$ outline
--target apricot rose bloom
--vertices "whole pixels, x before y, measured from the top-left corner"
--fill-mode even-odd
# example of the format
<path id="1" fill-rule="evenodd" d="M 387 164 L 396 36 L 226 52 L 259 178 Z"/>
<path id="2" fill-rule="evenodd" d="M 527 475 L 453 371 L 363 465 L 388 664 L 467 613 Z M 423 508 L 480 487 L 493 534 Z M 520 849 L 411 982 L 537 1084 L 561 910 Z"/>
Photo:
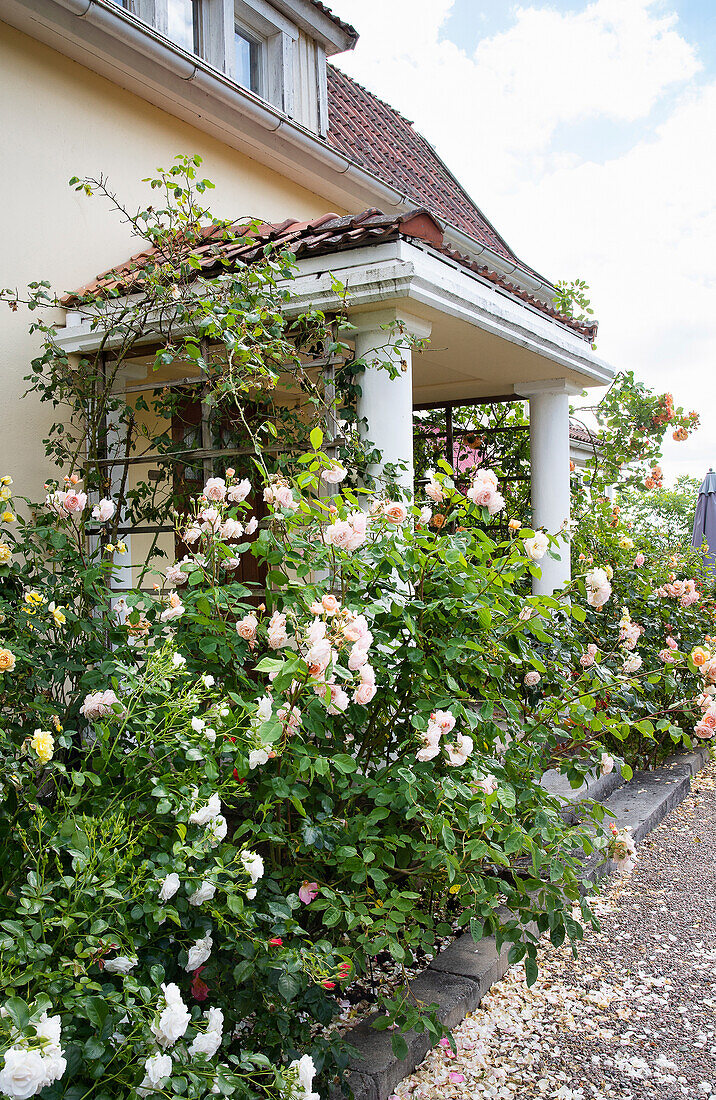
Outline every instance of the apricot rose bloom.
<path id="1" fill-rule="evenodd" d="M 0 672 L 10 672 L 14 671 L 16 663 L 15 655 L 8 649 L 2 648 L 0 651 Z"/>

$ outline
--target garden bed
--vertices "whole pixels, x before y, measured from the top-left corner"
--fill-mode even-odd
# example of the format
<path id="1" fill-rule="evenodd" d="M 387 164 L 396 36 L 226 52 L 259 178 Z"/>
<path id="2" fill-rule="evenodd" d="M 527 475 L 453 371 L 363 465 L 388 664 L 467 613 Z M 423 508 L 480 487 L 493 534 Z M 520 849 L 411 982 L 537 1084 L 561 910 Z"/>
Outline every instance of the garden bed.
<path id="1" fill-rule="evenodd" d="M 629 825 L 637 843 L 660 823 L 666 815 L 689 794 L 692 779 L 708 758 L 709 750 L 703 745 L 692 752 L 674 754 L 661 767 L 650 772 L 637 772 L 628 783 L 616 771 L 605 777 L 595 777 L 576 790 L 564 786 L 557 772 L 546 777 L 549 789 L 568 803 L 591 797 L 604 803 L 619 828 Z M 476 944 L 469 934 L 462 934 L 437 954 L 425 969 L 409 982 L 409 988 L 413 996 L 428 1003 L 437 1002 L 440 1006 L 440 1019 L 447 1027 L 453 1027 L 478 1006 L 489 990 L 508 970 L 509 943 L 498 953 L 494 937 L 486 937 Z M 355 1100 L 387 1100 L 397 1084 L 421 1062 L 431 1045 L 425 1033 L 412 1032 L 405 1035 L 409 1054 L 403 1059 L 397 1058 L 392 1049 L 390 1031 L 378 1031 L 371 1028 L 372 1016 L 343 1033 L 358 1052 L 352 1060 L 352 1071 L 348 1079 Z M 593 881 L 614 870 L 614 865 L 586 861 L 584 878 Z M 333 1094 L 337 1100 L 340 1090 Z"/>

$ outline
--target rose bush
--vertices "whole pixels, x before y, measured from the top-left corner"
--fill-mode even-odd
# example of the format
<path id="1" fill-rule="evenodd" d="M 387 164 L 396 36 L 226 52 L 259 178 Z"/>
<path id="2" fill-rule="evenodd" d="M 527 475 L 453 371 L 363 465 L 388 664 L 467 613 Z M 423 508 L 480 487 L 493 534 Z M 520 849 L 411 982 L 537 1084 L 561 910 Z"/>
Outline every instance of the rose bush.
<path id="1" fill-rule="evenodd" d="M 45 1047 L 36 1022 L 51 1012 L 60 1017 L 65 1070 L 56 1089 L 111 1096 L 148 1094 L 166 1080 L 185 1094 L 291 1095 L 289 1064 L 318 1066 L 326 1083 L 345 1063 L 345 1045 L 327 1035 L 340 992 L 382 952 L 408 966 L 458 919 L 476 938 L 493 931 L 534 974 L 535 936 L 526 927 L 533 920 L 557 942 L 582 935 L 572 907 L 581 904 L 579 854 L 610 843 L 585 825 L 568 826 L 538 779 L 554 764 L 576 779 L 602 762 L 606 737 L 625 720 L 607 712 L 594 724 L 600 699 L 629 680 L 622 667 L 544 688 L 562 670 L 547 653 L 566 610 L 557 600 L 524 596 L 525 581 L 536 569 L 549 541 L 524 528 L 497 544 L 473 522 L 503 507 L 492 471 L 477 471 L 465 496 L 441 473 L 433 485 L 454 532 L 438 534 L 425 523 L 423 509 L 348 488 L 330 498 L 321 495 L 322 473 L 336 469 L 316 432 L 293 480 L 267 471 L 261 487 L 270 515 L 256 524 L 245 487 L 232 474 L 212 480 L 177 527 L 191 554 L 161 570 L 158 593 L 130 592 L 120 614 L 106 602 L 87 609 L 112 568 L 103 549 L 85 550 L 80 528 L 92 502 L 57 508 L 57 489 L 7 540 L 12 560 L 3 567 L 3 645 L 16 661 L 4 671 L 3 798 L 2 982 L 10 1014 L 6 1042 L 29 1073 Z M 401 1029 L 415 1025 L 442 1032 L 431 1007 L 383 993 L 381 1025 L 398 1023 L 393 1045 L 402 1053 Z M 268 565 L 266 603 L 258 606 L 249 587 L 232 579 L 236 560 L 251 553 Z M 575 599 L 570 618 L 580 626 L 586 612 Z M 58 659 L 69 648 L 76 668 Z"/>

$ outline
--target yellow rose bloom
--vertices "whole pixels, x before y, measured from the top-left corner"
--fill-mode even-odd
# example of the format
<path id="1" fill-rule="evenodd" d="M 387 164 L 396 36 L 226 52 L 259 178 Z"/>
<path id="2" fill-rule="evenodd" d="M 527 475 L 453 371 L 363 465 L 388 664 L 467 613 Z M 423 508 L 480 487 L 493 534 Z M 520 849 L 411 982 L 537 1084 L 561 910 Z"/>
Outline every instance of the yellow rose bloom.
<path id="1" fill-rule="evenodd" d="M 6 501 L 12 498 L 12 492 L 10 488 L 6 486 L 2 486 L 0 489 L 0 501 Z"/>
<path id="2" fill-rule="evenodd" d="M 16 659 L 13 653 L 9 649 L 3 648 L 0 651 L 0 672 L 11 672 L 15 669 Z"/>
<path id="3" fill-rule="evenodd" d="M 43 596 L 35 590 L 27 590 L 24 595 L 25 602 L 31 606 L 36 607 L 40 606 L 45 601 Z"/>
<path id="4" fill-rule="evenodd" d="M 0 542 L 0 564 L 6 564 L 10 562 L 12 555 L 12 550 L 10 546 L 6 543 Z"/>
<path id="5" fill-rule="evenodd" d="M 59 626 L 64 626 L 66 623 L 66 617 L 61 606 L 56 606 L 53 601 L 48 607 L 48 610 L 51 614 L 55 622 Z"/>
<path id="6" fill-rule="evenodd" d="M 619 544 L 620 548 L 625 549 L 632 549 L 634 546 L 634 541 L 630 538 L 626 536 L 622 536 L 619 540 Z"/>
<path id="7" fill-rule="evenodd" d="M 118 542 L 116 545 L 116 551 L 121 554 L 125 554 L 127 551 L 126 545 L 122 542 Z"/>
<path id="8" fill-rule="evenodd" d="M 10 523 L 16 521 L 16 515 L 10 510 L 8 509 L 3 512 L 1 517 L 4 522 Z"/>
<path id="9" fill-rule="evenodd" d="M 13 480 L 11 476 L 5 475 L 0 478 L 0 485 L 4 486 L 8 486 L 13 484 Z"/>
<path id="10" fill-rule="evenodd" d="M 31 739 L 30 743 L 38 758 L 41 764 L 46 764 L 52 759 L 54 751 L 54 739 L 51 733 L 40 729 L 36 729 Z"/>

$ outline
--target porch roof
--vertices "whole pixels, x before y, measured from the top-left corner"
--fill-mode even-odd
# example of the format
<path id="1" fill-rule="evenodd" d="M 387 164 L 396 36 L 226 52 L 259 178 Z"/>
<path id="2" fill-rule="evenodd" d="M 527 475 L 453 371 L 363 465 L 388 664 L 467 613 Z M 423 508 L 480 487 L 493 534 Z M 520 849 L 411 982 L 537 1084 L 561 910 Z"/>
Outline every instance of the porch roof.
<path id="1" fill-rule="evenodd" d="M 291 252 L 298 258 L 328 255 L 402 239 L 418 241 L 491 283 L 507 294 L 576 333 L 590 344 L 595 341 L 598 323 L 586 324 L 559 312 L 550 304 L 529 292 L 506 276 L 461 253 L 445 242 L 441 223 L 423 206 L 402 214 L 388 215 L 374 208 L 353 216 L 340 217 L 332 212 L 307 222 L 290 219 L 278 224 L 264 223 L 236 240 L 228 241 L 221 239 L 222 230 L 214 231 L 209 227 L 204 244 L 186 250 L 200 262 L 195 274 L 207 276 L 231 263 L 248 264 L 264 258 L 266 244 Z M 157 249 L 146 249 L 124 263 L 106 271 L 84 286 L 66 295 L 62 304 L 69 308 L 78 306 L 88 296 L 99 292 L 125 294 L 141 291 L 144 270 L 163 260 Z M 243 234 L 242 226 L 236 225 L 236 233 Z"/>

